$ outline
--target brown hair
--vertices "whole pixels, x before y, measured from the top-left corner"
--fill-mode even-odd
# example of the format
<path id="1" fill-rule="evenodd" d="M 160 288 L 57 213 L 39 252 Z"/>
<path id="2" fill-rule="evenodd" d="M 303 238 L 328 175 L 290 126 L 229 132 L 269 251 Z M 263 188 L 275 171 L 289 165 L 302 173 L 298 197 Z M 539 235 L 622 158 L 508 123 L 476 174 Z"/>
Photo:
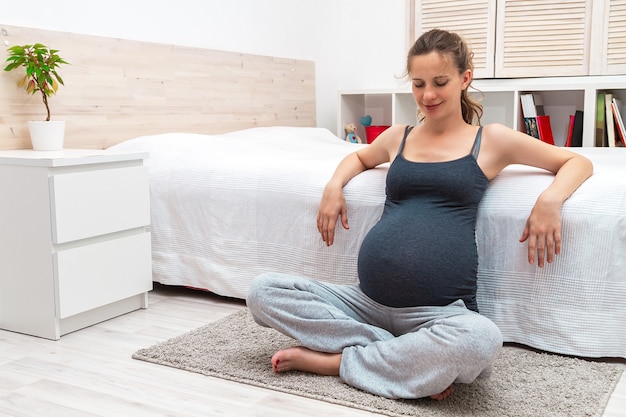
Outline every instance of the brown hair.
<path id="1" fill-rule="evenodd" d="M 465 42 L 458 34 L 444 30 L 438 29 L 433 29 L 420 36 L 410 49 L 407 56 L 407 74 L 411 73 L 409 66 L 412 57 L 427 54 L 433 52 L 438 52 L 443 55 L 451 57 L 455 66 L 460 74 L 469 69 L 473 71 L 473 53 Z M 462 116 L 466 123 L 471 124 L 475 121 L 479 124 L 483 113 L 482 105 L 470 97 L 467 89 L 462 91 L 461 98 Z M 424 118 L 418 113 L 421 121 Z"/>

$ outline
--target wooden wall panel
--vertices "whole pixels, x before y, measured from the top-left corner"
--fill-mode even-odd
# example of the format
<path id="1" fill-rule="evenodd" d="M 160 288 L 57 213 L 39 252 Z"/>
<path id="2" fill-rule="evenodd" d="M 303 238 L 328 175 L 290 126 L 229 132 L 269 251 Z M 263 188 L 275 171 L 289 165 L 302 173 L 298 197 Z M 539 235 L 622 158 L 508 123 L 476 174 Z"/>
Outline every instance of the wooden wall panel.
<path id="1" fill-rule="evenodd" d="M 261 126 L 315 126 L 315 70 L 313 62 L 308 61 L 126 40 L 11 26 L 0 24 L 0 63 L 4 69 L 8 46 L 38 43 L 60 50 L 59 55 L 72 64 L 63 66 L 58 71 L 66 83 L 50 101 L 52 119 L 67 121 L 65 148 L 104 148 L 136 136 L 170 132 L 219 133 Z M 45 119 L 45 110 L 40 95 L 29 96 L 14 84 L 21 71 L 0 72 L 0 149 L 31 148 L 26 121 Z"/>

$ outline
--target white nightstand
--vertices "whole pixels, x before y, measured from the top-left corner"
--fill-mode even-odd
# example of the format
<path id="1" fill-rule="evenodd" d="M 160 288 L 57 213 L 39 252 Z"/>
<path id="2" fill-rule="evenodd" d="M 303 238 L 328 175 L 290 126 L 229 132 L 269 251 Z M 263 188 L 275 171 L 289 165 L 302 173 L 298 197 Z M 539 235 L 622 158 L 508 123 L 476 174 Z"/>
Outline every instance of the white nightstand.
<path id="1" fill-rule="evenodd" d="M 149 190 L 147 167 L 143 166 L 147 153 L 116 153 L 99 150 L 67 150 L 48 152 L 26 150 L 0 151 L 0 328 L 56 340 L 62 335 L 134 310 L 147 307 L 147 292 L 152 289 Z"/>

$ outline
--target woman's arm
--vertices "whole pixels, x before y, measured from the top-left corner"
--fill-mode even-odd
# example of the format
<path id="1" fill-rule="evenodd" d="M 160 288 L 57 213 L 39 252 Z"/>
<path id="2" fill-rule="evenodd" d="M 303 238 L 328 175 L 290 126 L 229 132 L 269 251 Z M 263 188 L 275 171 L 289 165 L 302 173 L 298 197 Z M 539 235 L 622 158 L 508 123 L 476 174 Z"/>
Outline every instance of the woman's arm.
<path id="1" fill-rule="evenodd" d="M 508 164 L 521 164 L 545 169 L 555 174 L 553 181 L 538 197 L 526 223 L 520 239 L 521 242 L 528 242 L 528 260 L 532 265 L 536 262 L 539 267 L 544 267 L 546 260 L 549 264 L 554 261 L 554 256 L 561 252 L 561 209 L 563 204 L 570 196 L 593 172 L 592 163 L 585 157 L 564 148 L 544 143 L 534 138 L 500 125 L 490 125 L 487 133 L 489 137 L 486 156 L 493 161 L 495 156 L 499 155 L 499 163 L 487 164 L 492 167 L 492 172 L 498 172 Z"/>
<path id="2" fill-rule="evenodd" d="M 337 168 L 333 176 L 325 187 L 317 214 L 317 228 L 321 235 L 324 242 L 329 246 L 333 244 L 335 229 L 338 216 L 344 229 L 349 229 L 347 210 L 343 189 L 344 185 L 355 176 L 367 169 L 358 156 L 357 151 L 344 158 Z"/>
<path id="3" fill-rule="evenodd" d="M 327 184 L 324 190 L 317 216 L 317 227 L 325 243 L 329 246 L 333 244 L 337 219 L 340 218 L 343 228 L 349 229 L 346 203 L 342 188 L 354 177 L 367 169 L 373 168 L 383 163 L 390 161 L 390 154 L 398 149 L 405 127 L 400 125 L 391 127 L 380 134 L 373 143 L 345 157 L 337 167 L 332 177 Z"/>
<path id="4" fill-rule="evenodd" d="M 593 166 L 588 159 L 580 155 L 572 153 L 570 157 L 561 165 L 556 168 L 554 181 L 539 196 L 530 214 L 523 231 L 520 242 L 528 241 L 528 260 L 531 264 L 535 263 L 535 253 L 538 267 L 543 267 L 546 261 L 551 264 L 554 260 L 554 256 L 560 254 L 562 241 L 561 230 L 561 209 L 563 204 L 569 197 L 593 172 Z"/>

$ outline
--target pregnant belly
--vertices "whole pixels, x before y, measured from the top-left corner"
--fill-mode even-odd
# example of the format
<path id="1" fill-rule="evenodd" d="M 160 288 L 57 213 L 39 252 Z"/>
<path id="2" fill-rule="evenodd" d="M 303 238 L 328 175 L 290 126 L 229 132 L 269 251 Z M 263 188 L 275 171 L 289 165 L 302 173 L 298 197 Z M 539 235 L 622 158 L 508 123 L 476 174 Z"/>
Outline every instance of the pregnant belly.
<path id="1" fill-rule="evenodd" d="M 446 222 L 438 223 L 433 221 L 413 222 L 386 222 L 382 220 L 368 233 L 361 246 L 358 261 L 358 273 L 362 289 L 369 297 L 382 304 L 394 307 L 402 307 L 422 305 L 446 305 L 460 298 L 472 298 L 474 293 L 477 259 L 473 228 L 455 227 Z"/>

